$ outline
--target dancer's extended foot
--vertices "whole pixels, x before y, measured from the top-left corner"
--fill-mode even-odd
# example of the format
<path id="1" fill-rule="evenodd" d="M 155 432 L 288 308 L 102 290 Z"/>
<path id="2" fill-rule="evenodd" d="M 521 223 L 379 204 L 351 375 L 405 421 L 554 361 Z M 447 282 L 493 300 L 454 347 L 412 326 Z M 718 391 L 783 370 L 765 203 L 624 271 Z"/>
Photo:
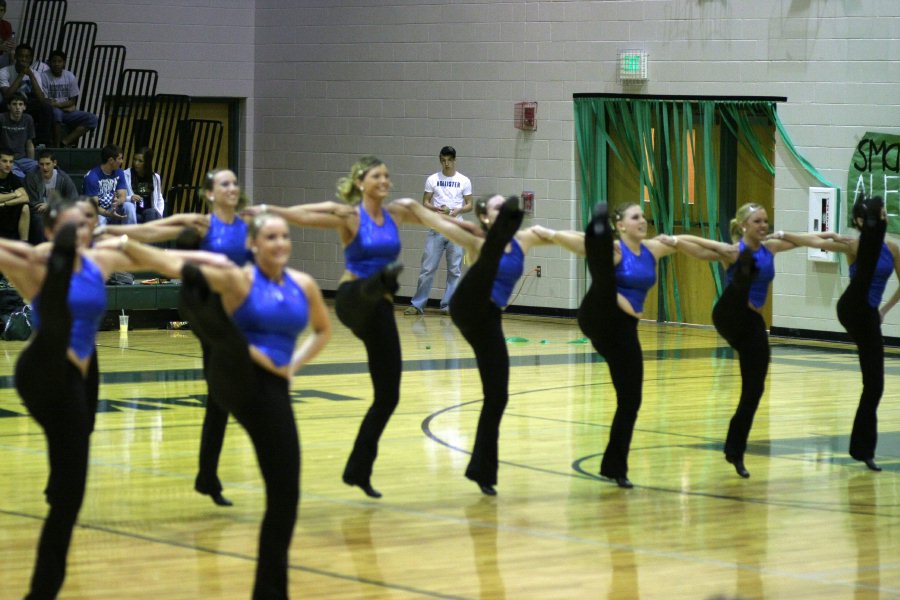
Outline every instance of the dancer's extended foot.
<path id="1" fill-rule="evenodd" d="M 875 230 L 880 225 L 883 218 L 883 211 L 884 205 L 883 200 L 879 197 L 868 198 L 864 203 L 865 208 L 864 228 Z"/>
<path id="2" fill-rule="evenodd" d="M 381 281 L 384 291 L 391 294 L 395 294 L 399 288 L 398 278 L 404 267 L 403 264 L 398 261 L 394 261 L 383 268 L 380 274 Z"/>
<path id="3" fill-rule="evenodd" d="M 524 218 L 524 213 L 520 207 L 519 197 L 514 195 L 506 198 L 500 208 L 497 216 L 491 227 L 489 234 L 492 234 L 502 239 L 510 240 L 518 230 Z"/>
<path id="4" fill-rule="evenodd" d="M 736 262 L 733 274 L 733 281 L 738 286 L 749 286 L 750 284 L 757 275 L 759 271 L 751 248 L 746 247 L 740 253 Z"/>
<path id="5" fill-rule="evenodd" d="M 599 237 L 610 231 L 610 227 L 608 211 L 608 203 L 597 203 L 593 209 L 592 218 L 585 231 L 586 235 Z"/>
<path id="6" fill-rule="evenodd" d="M 491 496 L 496 496 L 497 492 L 493 484 L 482 481 L 477 476 L 472 473 L 467 472 L 465 477 L 476 484 L 484 495 Z"/>

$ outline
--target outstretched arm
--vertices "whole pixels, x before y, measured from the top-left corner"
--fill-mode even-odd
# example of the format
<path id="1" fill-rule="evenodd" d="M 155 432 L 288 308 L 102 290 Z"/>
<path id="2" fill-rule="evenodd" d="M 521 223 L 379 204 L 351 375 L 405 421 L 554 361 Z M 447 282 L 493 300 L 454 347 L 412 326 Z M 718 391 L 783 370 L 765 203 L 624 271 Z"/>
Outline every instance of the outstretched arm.
<path id="1" fill-rule="evenodd" d="M 130 239 L 126 234 L 117 238 L 112 238 L 101 241 L 90 252 L 91 256 L 106 274 L 115 271 L 138 271 L 151 270 L 170 278 L 180 278 L 183 265 L 187 261 L 214 267 L 239 269 L 221 253 L 202 251 L 176 250 L 163 250 Z"/>
<path id="2" fill-rule="evenodd" d="M 438 214 L 428 209 L 423 205 L 411 199 L 400 199 L 392 202 L 389 206 L 392 215 L 402 222 L 411 223 L 417 223 L 433 229 L 453 242 L 461 246 L 471 254 L 477 254 L 480 250 L 483 241 L 481 237 L 474 234 L 465 227 L 458 220 Z"/>
<path id="3" fill-rule="evenodd" d="M 798 233 L 782 231 L 777 231 L 768 238 L 767 245 L 771 251 L 773 249 L 769 245 L 773 240 L 785 242 L 793 247 L 809 247 L 834 252 L 846 253 L 851 255 L 856 254 L 855 239 L 837 235 L 833 232 L 813 233 Z M 793 249 L 790 247 L 783 249 Z"/>
<path id="4" fill-rule="evenodd" d="M 555 230 L 539 225 L 535 225 L 528 229 L 528 230 L 548 244 L 555 244 L 577 255 L 582 257 L 586 255 L 583 232 L 562 230 Z"/>
<path id="5" fill-rule="evenodd" d="M 262 204 L 249 207 L 244 210 L 242 214 L 254 216 L 264 211 L 281 217 L 291 224 L 302 227 L 308 227 L 328 229 L 340 229 L 346 225 L 347 219 L 356 216 L 356 207 L 332 201 L 318 203 L 300 204 L 288 207 L 282 206 Z"/>
<path id="6" fill-rule="evenodd" d="M 691 236 L 671 236 L 663 234 L 651 240 L 657 243 L 670 247 L 673 251 L 677 251 L 697 259 L 713 262 L 723 258 L 717 251 L 699 245 L 690 239 Z"/>
<path id="7" fill-rule="evenodd" d="M 94 232 L 95 237 L 105 234 L 115 236 L 128 235 L 130 239 L 146 243 L 153 243 L 175 239 L 186 227 L 192 227 L 204 236 L 209 226 L 209 216 L 192 213 L 182 213 L 140 224 L 131 224 L 119 225 L 107 223 L 96 228 Z"/>

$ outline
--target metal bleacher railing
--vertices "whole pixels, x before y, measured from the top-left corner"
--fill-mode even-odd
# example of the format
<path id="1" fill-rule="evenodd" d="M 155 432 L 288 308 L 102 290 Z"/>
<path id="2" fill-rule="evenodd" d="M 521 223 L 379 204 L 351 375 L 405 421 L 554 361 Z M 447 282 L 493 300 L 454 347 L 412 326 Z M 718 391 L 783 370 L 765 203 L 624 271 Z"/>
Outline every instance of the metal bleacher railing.
<path id="1" fill-rule="evenodd" d="M 127 166 L 136 150 L 145 145 L 153 148 L 156 155 L 154 168 L 161 174 L 164 190 L 171 190 L 172 198 L 167 197 L 167 212 L 204 211 L 203 204 L 196 200 L 196 192 L 206 172 L 214 167 L 221 148 L 224 126 L 220 121 L 190 119 L 190 96 L 157 93 L 158 73 L 152 70 L 125 69 L 127 50 L 123 45 L 97 45 L 97 23 L 82 21 L 66 22 L 67 0 L 27 0 L 21 21 L 19 42 L 28 42 L 35 50 L 35 57 L 45 61 L 51 50 L 61 48 L 67 55 L 67 68 L 75 74 L 81 84 L 80 109 L 98 114 L 101 126 L 81 138 L 79 147 L 95 149 L 108 143 L 122 146 Z"/>

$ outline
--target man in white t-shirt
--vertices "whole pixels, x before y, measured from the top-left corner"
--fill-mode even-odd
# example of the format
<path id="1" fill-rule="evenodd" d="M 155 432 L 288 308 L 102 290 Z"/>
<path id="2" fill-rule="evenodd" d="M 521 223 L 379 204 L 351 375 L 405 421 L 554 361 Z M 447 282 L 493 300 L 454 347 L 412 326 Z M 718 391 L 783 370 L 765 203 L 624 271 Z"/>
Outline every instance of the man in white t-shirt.
<path id="1" fill-rule="evenodd" d="M 446 288 L 440 303 L 440 310 L 447 314 L 450 301 L 460 278 L 464 250 L 434 230 L 429 230 L 424 247 L 420 273 L 415 294 L 411 301 L 411 306 L 403 312 L 407 315 L 419 315 L 424 313 L 424 308 L 427 303 L 436 271 L 442 255 L 446 252 L 447 276 Z M 441 149 L 439 156 L 442 170 L 428 177 L 425 184 L 423 203 L 426 208 L 460 219 L 462 214 L 471 211 L 473 207 L 471 180 L 455 170 L 456 150 L 452 147 L 446 146 Z"/>

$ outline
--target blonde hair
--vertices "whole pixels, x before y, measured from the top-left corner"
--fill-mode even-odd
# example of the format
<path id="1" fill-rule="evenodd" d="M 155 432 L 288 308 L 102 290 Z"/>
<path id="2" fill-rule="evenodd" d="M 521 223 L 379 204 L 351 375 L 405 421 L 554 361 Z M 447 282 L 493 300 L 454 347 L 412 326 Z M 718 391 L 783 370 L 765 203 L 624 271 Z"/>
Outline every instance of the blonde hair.
<path id="1" fill-rule="evenodd" d="M 254 216 L 254 217 L 248 224 L 248 239 L 255 239 L 261 229 L 268 223 L 274 220 L 279 220 L 284 221 L 284 218 L 273 213 L 262 212 Z"/>
<path id="2" fill-rule="evenodd" d="M 340 178 L 337 183 L 337 197 L 352 205 L 358 204 L 362 198 L 362 193 L 357 184 L 357 182 L 361 181 L 370 169 L 383 165 L 385 163 L 374 156 L 364 156 L 355 163 L 347 176 Z"/>
<path id="3" fill-rule="evenodd" d="M 752 214 L 759 210 L 764 210 L 763 206 L 759 204 L 750 202 L 739 207 L 734 218 L 730 222 L 730 234 L 733 242 L 736 242 L 743 237 L 743 225 Z"/>
<path id="4" fill-rule="evenodd" d="M 642 210 L 638 204 L 633 202 L 627 202 L 616 205 L 612 212 L 611 217 L 613 223 L 616 236 L 619 236 L 619 232 L 615 225 L 622 221 L 625 217 L 625 213 L 632 207 L 636 207 Z"/>
<path id="5" fill-rule="evenodd" d="M 214 201 L 208 198 L 207 193 L 213 191 L 216 176 L 223 172 L 232 170 L 226 168 L 219 168 L 208 171 L 205 176 L 199 192 L 200 200 L 214 207 Z M 235 209 L 239 212 L 251 204 L 249 199 L 244 193 L 242 189 Z"/>

